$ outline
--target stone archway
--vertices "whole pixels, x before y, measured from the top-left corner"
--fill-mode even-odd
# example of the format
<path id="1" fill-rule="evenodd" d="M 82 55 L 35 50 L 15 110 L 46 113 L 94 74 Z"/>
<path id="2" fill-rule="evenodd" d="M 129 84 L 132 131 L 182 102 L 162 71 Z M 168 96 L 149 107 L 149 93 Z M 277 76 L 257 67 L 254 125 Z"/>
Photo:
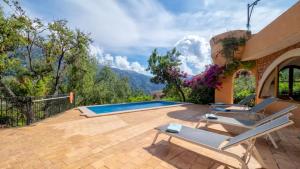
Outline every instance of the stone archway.
<path id="1" fill-rule="evenodd" d="M 215 102 L 219 102 L 231 104 L 234 103 L 234 79 L 236 75 L 236 72 L 237 72 L 242 69 L 239 69 L 234 73 L 228 76 L 224 77 L 221 79 L 222 87 L 220 89 L 216 89 L 215 92 Z M 255 78 L 255 82 L 257 82 L 256 76 L 256 72 L 255 69 L 251 69 L 253 70 L 246 70 L 252 73 L 250 74 L 253 75 Z"/>

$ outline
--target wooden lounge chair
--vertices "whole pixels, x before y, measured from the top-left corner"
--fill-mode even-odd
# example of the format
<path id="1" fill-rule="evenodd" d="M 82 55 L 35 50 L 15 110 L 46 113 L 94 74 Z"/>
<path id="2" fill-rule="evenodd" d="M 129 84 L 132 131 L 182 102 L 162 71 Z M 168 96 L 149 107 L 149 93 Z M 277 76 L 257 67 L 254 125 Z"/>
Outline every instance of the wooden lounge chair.
<path id="1" fill-rule="evenodd" d="M 201 116 L 200 120 L 199 121 L 196 126 L 197 129 L 199 127 L 201 122 L 205 122 L 205 128 L 210 123 L 224 124 L 234 126 L 250 129 L 254 128 L 261 125 L 265 123 L 273 120 L 277 118 L 287 114 L 297 108 L 297 106 L 291 105 L 283 109 L 282 110 L 265 117 L 257 121 L 249 119 L 242 119 L 231 117 L 227 117 L 215 115 L 216 118 L 213 119 L 206 115 Z M 278 147 L 275 141 L 271 135 L 269 134 L 268 133 L 268 137 L 272 143 L 275 148 L 279 148 Z"/>
<path id="2" fill-rule="evenodd" d="M 213 151 L 216 153 L 220 153 L 227 156 L 234 158 L 240 163 L 240 168 L 245 169 L 249 169 L 247 164 L 252 154 L 256 157 L 257 161 L 263 166 L 261 167 L 267 168 L 255 147 L 255 142 L 258 137 L 268 134 L 290 125 L 293 124 L 293 121 L 289 120 L 289 115 L 285 115 L 274 120 L 261 125 L 247 131 L 235 137 L 231 137 L 204 130 L 183 126 L 182 127 L 179 133 L 173 133 L 167 132 L 168 125 L 165 125 L 155 128 L 158 131 L 154 139 L 152 144 L 154 145 L 159 135 L 163 133 L 171 137 L 169 139 L 170 142 L 172 137 L 183 140 L 196 145 Z M 233 146 L 239 145 L 244 143 L 248 145 L 245 154 L 241 157 L 233 153 L 225 150 Z M 236 167 L 229 163 L 225 164 L 232 167 Z M 201 154 L 208 157 L 210 156 L 207 154 Z M 209 157 L 213 159 L 215 157 Z"/>

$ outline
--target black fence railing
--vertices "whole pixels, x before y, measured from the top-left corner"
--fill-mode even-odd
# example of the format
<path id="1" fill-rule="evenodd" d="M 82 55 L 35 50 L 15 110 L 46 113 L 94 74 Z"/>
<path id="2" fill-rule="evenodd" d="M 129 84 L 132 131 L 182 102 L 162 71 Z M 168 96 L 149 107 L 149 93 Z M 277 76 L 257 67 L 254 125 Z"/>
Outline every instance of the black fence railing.
<path id="1" fill-rule="evenodd" d="M 11 98 L 0 97 L 0 128 L 7 127 L 13 127 L 29 125 L 33 123 L 67 110 L 73 108 L 75 104 L 75 99 L 71 104 L 70 99 L 70 95 L 55 95 L 57 96 L 35 97 L 9 97 Z"/>

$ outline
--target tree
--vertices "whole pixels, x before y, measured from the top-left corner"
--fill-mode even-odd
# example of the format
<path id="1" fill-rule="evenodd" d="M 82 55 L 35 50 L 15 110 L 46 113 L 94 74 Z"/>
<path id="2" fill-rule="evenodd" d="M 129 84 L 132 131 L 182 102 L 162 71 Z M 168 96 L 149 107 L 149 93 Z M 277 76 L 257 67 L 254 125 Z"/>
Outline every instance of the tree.
<path id="1" fill-rule="evenodd" d="M 132 92 L 127 78 L 122 78 L 120 77 L 115 73 L 109 67 L 105 66 L 106 67 L 102 68 L 98 75 L 97 82 L 97 83 L 102 84 L 102 85 L 105 89 L 103 93 L 103 99 L 105 103 L 114 103 L 127 101 Z"/>
<path id="2" fill-rule="evenodd" d="M 175 49 L 177 48 L 175 48 L 170 51 L 169 51 L 164 55 L 159 55 L 156 49 L 153 51 L 149 59 L 148 60 L 148 66 L 147 70 L 151 70 L 149 71 L 154 75 L 151 79 L 151 82 L 158 84 L 160 83 L 162 84 L 166 84 L 170 89 L 172 85 L 176 88 L 179 93 L 181 97 L 182 101 L 186 101 L 185 95 L 182 88 L 183 84 L 183 79 L 186 78 L 187 74 L 181 71 L 180 72 L 179 65 L 181 64 L 179 58 L 178 60 L 178 56 L 181 54 Z"/>
<path id="3" fill-rule="evenodd" d="M 79 98 L 81 103 L 84 104 L 102 104 L 113 103 L 124 102 L 128 101 L 131 96 L 133 96 L 133 94 L 128 81 L 126 78 L 122 78 L 112 71 L 111 68 L 105 66 L 96 74 L 95 72 L 89 76 L 84 76 L 88 81 L 85 82 L 81 88 L 78 88 L 77 92 L 78 92 L 83 96 L 85 96 Z"/>
<path id="4" fill-rule="evenodd" d="M 13 0 L 3 0 L 12 10 L 12 14 L 5 16 L 2 10 L 2 6 L 0 6 L 0 88 L 5 89 L 4 93 L 8 96 L 36 96 L 55 95 L 61 93 L 75 92 L 78 100 L 78 104 L 86 104 L 99 103 L 97 104 L 124 102 L 135 97 L 130 86 L 127 78 L 120 77 L 116 74 L 108 67 L 100 68 L 94 56 L 90 55 L 89 48 L 92 41 L 89 35 L 77 29 L 70 29 L 66 20 L 57 20 L 50 23 L 44 23 L 38 18 L 33 19 L 28 17 L 17 1 Z"/>
<path id="5" fill-rule="evenodd" d="M 2 8 L 0 8 L 0 85 L 3 90 L 3 93 L 10 97 L 15 96 L 14 92 L 5 84 L 3 82 L 3 78 L 8 72 L 12 71 L 15 67 L 20 65 L 19 61 L 13 57 L 14 51 L 23 44 L 23 38 L 20 33 L 24 26 L 22 22 L 22 18 L 18 17 L 14 15 L 9 17 L 5 17 Z M 7 3 L 9 2 L 5 1 L 3 2 Z"/>
<path id="6" fill-rule="evenodd" d="M 51 64 L 54 72 L 53 77 L 54 80 L 52 85 L 50 94 L 56 94 L 59 92 L 60 84 L 63 79 L 64 71 L 72 62 L 67 62 L 70 60 L 74 60 L 73 56 L 74 57 L 78 57 L 79 53 L 83 54 L 82 53 L 81 49 L 86 51 L 91 40 L 90 40 L 89 36 L 85 34 L 78 30 L 74 31 L 67 27 L 67 21 L 63 20 L 59 20 L 52 23 L 51 22 L 48 26 L 50 33 L 48 36 L 48 41 L 43 45 L 43 49 L 45 53 L 46 57 Z"/>

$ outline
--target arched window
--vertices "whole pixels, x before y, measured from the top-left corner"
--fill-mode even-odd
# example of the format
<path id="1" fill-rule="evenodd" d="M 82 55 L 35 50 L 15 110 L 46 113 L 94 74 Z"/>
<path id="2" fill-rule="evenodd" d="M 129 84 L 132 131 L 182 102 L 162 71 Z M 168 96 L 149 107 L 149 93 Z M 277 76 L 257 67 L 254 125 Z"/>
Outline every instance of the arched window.
<path id="1" fill-rule="evenodd" d="M 278 78 L 278 97 L 284 99 L 290 99 L 300 101 L 300 66 L 293 65 L 289 65 L 284 67 L 279 71 Z"/>

